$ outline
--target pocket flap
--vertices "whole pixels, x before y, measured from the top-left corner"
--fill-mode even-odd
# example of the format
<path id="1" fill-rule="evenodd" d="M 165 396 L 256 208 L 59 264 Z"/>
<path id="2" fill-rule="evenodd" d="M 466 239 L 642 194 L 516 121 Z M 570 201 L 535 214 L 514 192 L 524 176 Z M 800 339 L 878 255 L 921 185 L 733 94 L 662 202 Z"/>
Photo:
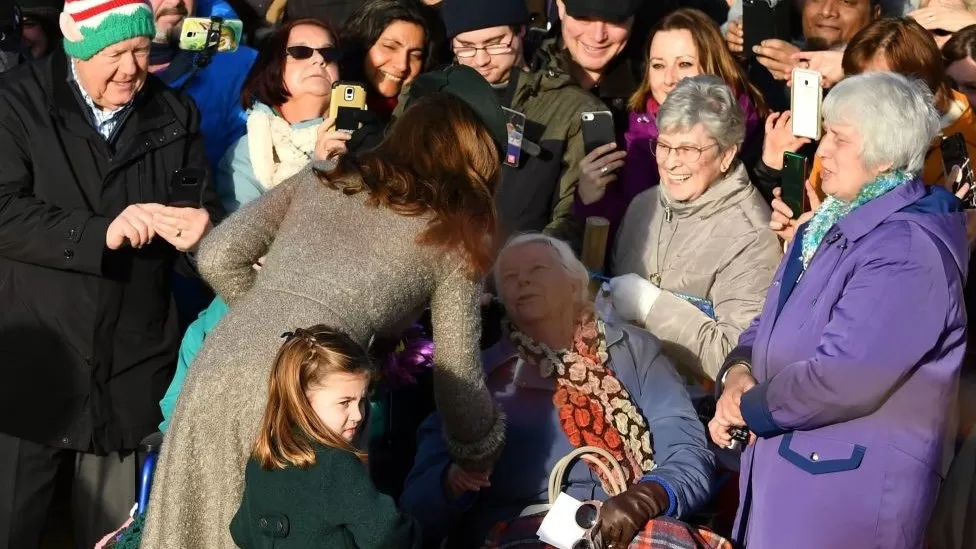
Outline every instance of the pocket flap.
<path id="1" fill-rule="evenodd" d="M 864 446 L 846 442 L 813 436 L 802 432 L 793 432 L 783 436 L 778 452 L 780 456 L 801 469 L 813 475 L 841 472 L 857 469 L 860 465 L 865 452 Z"/>

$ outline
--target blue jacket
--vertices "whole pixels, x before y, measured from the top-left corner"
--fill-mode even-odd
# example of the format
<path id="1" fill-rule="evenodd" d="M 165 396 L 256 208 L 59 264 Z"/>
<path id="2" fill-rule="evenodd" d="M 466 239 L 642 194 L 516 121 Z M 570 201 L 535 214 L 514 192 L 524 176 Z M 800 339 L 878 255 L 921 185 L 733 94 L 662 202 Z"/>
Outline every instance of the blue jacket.
<path id="1" fill-rule="evenodd" d="M 217 192 L 226 211 L 232 212 L 263 194 L 266 190 L 255 176 L 252 167 L 249 146 L 249 136 L 245 133 L 226 153 L 218 165 L 215 178 L 215 184 Z M 292 129 L 300 129 L 319 124 L 323 121 L 322 117 L 309 120 L 290 125 Z M 264 112 L 272 112 L 271 108 L 257 101 L 251 109 Z"/>
<path id="2" fill-rule="evenodd" d="M 418 434 L 418 451 L 400 501 L 401 506 L 417 518 L 429 537 L 444 537 L 457 525 L 462 547 L 479 547 L 493 523 L 516 518 L 525 506 L 547 502 L 548 477 L 556 462 L 574 449 L 560 427 L 557 411 L 552 402 L 552 391 L 515 388 L 511 382 L 512 374 L 500 366 L 510 363 L 518 355 L 506 338 L 484 353 L 482 358 L 488 387 L 507 415 L 506 446 L 491 476 L 491 486 L 476 494 L 469 493 L 456 500 L 447 500 L 442 485 L 443 474 L 450 461 L 443 438 L 439 414 L 433 414 L 422 424 Z M 709 498 L 714 456 L 707 447 L 705 432 L 682 381 L 667 358 L 660 351 L 660 343 L 653 335 L 636 327 L 607 325 L 606 331 L 609 365 L 643 412 L 652 433 L 656 468 L 644 480 L 662 483 L 672 498 L 669 515 L 681 517 L 692 513 Z M 596 477 L 585 463 L 577 462 L 568 473 L 564 491 L 578 499 L 608 499 Z"/>
<path id="3" fill-rule="evenodd" d="M 226 152 L 246 131 L 246 117 L 240 100 L 241 90 L 245 79 L 257 57 L 257 52 L 252 48 L 242 45 L 236 52 L 215 54 L 207 67 L 198 71 L 184 91 L 194 100 L 201 114 L 201 128 L 211 169 L 215 169 Z M 156 74 L 170 87 L 180 88 L 191 74 L 193 54 L 180 51 L 169 68 Z M 237 18 L 236 14 L 225 0 L 203 0 L 196 5 L 196 16 L 202 17 L 219 16 L 226 18 Z"/>
<path id="4" fill-rule="evenodd" d="M 735 538 L 750 549 L 843 547 L 903 549 L 924 547 L 924 531 L 943 475 L 944 451 L 952 434 L 951 418 L 965 346 L 966 312 L 961 291 L 970 255 L 959 201 L 945 190 L 914 179 L 865 204 L 838 221 L 826 235 L 801 278 L 798 234 L 771 287 L 762 313 L 742 335 L 732 355 L 750 361 L 758 386 L 742 395 L 741 415 L 759 439 L 742 454 L 739 514 Z"/>

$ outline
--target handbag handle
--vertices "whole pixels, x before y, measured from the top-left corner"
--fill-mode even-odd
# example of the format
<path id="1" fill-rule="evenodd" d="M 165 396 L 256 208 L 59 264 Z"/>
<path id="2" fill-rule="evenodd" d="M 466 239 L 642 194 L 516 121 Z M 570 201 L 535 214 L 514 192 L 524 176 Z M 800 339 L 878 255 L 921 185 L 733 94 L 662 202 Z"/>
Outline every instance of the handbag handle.
<path id="1" fill-rule="evenodd" d="M 598 467 L 608 481 L 608 495 L 614 496 L 625 491 L 627 487 L 626 476 L 620 463 L 605 449 L 593 446 L 584 446 L 575 449 L 557 462 L 550 473 L 548 485 L 548 499 L 550 506 L 554 503 L 560 492 L 570 465 L 578 458 Z M 606 463 L 599 458 L 605 458 Z"/>

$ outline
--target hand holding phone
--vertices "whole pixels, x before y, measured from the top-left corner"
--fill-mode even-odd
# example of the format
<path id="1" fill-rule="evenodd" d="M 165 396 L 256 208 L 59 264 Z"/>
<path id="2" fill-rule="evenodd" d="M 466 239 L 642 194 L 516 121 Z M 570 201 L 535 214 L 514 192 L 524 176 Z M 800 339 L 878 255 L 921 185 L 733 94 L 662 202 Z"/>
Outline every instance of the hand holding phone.
<path id="1" fill-rule="evenodd" d="M 743 0 L 743 10 L 742 27 L 744 55 L 748 58 L 755 58 L 753 48 L 768 40 L 777 40 L 788 43 L 791 39 L 790 10 L 791 0 Z"/>
<path id="2" fill-rule="evenodd" d="M 805 186 L 807 178 L 807 160 L 805 156 L 796 153 L 784 152 L 783 169 L 781 173 L 781 199 L 789 208 L 792 212 L 792 219 L 797 219 L 807 210 Z"/>
<path id="3" fill-rule="evenodd" d="M 213 22 L 210 18 L 202 17 L 187 17 L 183 22 L 178 46 L 180 50 L 201 52 L 207 49 L 209 35 Z M 220 53 L 236 51 L 240 44 L 243 31 L 243 23 L 236 19 L 226 19 L 221 21 L 218 41 L 216 51 Z"/>
<path id="4" fill-rule="evenodd" d="M 952 184 L 951 190 L 958 195 L 961 188 L 968 184 L 968 191 L 960 197 L 965 209 L 976 209 L 976 189 L 974 189 L 974 173 L 964 135 L 960 133 L 955 133 L 949 136 L 944 137 L 940 144 L 940 151 L 942 155 L 944 172 L 947 179 L 952 172 L 954 168 L 958 168 L 958 176 L 956 180 L 947 182 Z"/>
<path id="5" fill-rule="evenodd" d="M 616 172 L 623 166 L 627 151 L 617 150 L 616 139 L 612 115 L 609 111 L 582 112 L 582 128 L 585 156 L 579 163 L 580 174 L 577 188 L 581 201 L 587 205 L 602 199 L 608 185 L 617 179 Z"/>
<path id="6" fill-rule="evenodd" d="M 329 118 L 333 120 L 337 130 L 349 132 L 353 132 L 361 127 L 361 123 L 359 119 L 359 111 L 366 110 L 366 87 L 360 83 L 340 81 L 333 83 L 330 101 Z"/>

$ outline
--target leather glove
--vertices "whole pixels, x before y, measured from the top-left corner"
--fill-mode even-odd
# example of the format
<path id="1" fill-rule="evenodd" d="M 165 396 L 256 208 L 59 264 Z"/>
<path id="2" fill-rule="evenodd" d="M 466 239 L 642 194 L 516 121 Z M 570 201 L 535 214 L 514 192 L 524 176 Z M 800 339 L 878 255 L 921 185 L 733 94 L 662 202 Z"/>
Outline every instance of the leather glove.
<path id="1" fill-rule="evenodd" d="M 662 291 L 647 279 L 633 273 L 611 278 L 609 285 L 614 308 L 623 319 L 630 322 L 635 321 L 643 325 L 653 305 Z"/>
<path id="2" fill-rule="evenodd" d="M 622 493 L 609 499 L 601 506 L 598 522 L 594 529 L 602 539 L 604 547 L 611 547 L 625 549 L 647 522 L 665 512 L 669 505 L 669 498 L 666 490 L 661 484 L 651 481 L 632 486 Z"/>

